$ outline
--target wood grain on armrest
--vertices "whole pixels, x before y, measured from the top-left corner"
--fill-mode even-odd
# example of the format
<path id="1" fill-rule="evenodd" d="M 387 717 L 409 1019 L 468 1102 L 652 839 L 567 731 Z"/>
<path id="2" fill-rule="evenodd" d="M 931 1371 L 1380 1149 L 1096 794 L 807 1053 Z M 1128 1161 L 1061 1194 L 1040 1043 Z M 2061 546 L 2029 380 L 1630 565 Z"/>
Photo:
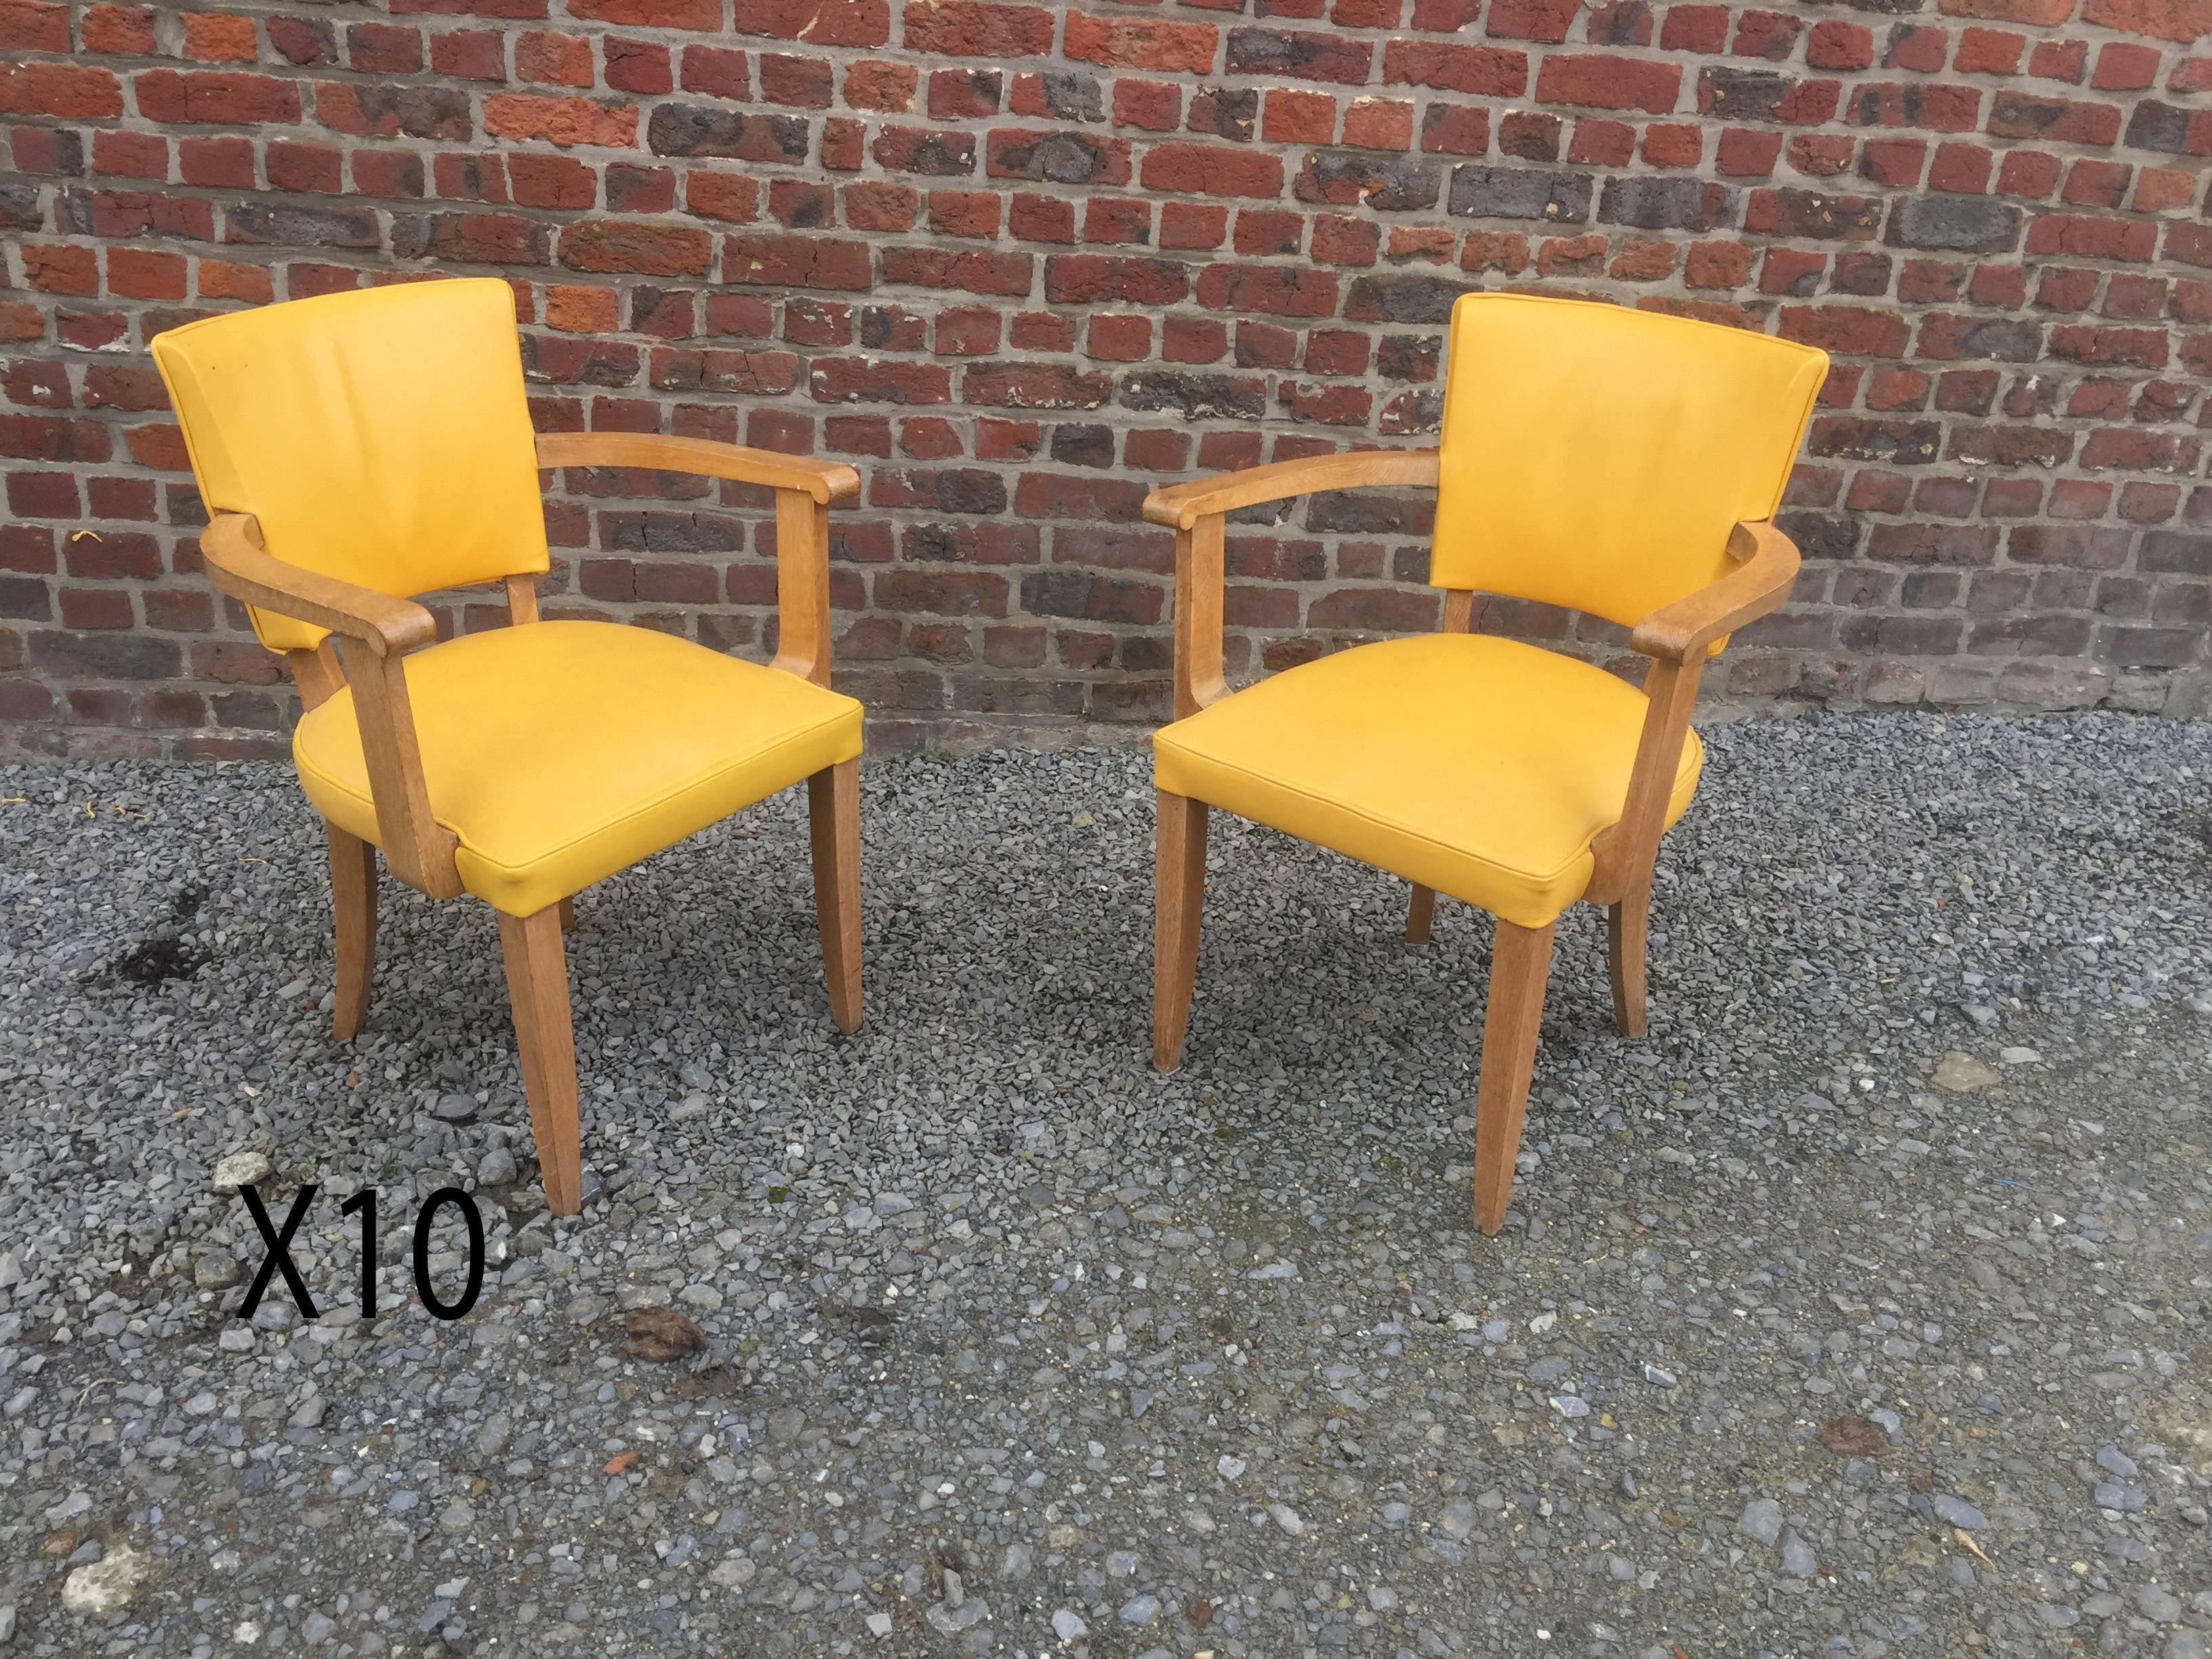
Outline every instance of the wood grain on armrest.
<path id="1" fill-rule="evenodd" d="M 219 514 L 200 535 L 201 555 L 211 581 L 221 591 L 249 605 L 319 627 L 365 645 L 377 655 L 395 655 L 431 642 L 436 635 L 431 613 L 414 601 L 364 587 L 283 561 L 265 551 L 258 521 L 246 514 Z"/>
<path id="2" fill-rule="evenodd" d="M 218 589 L 250 605 L 328 629 L 337 637 L 376 816 L 379 842 L 393 876 L 436 897 L 454 897 L 463 890 L 453 860 L 458 839 L 431 812 L 402 660 L 405 653 L 435 641 L 435 620 L 421 605 L 324 575 L 273 556 L 264 549 L 258 525 L 249 514 L 218 514 L 201 537 L 202 562 Z M 302 683 L 314 706 L 336 693 L 336 680 Z"/>
<path id="3" fill-rule="evenodd" d="M 613 432 L 544 433 L 537 438 L 537 458 L 540 467 L 610 466 L 668 471 L 804 492 L 823 505 L 857 494 L 860 481 L 857 471 L 848 465 L 750 448 L 710 440 L 659 434 Z"/>
<path id="4" fill-rule="evenodd" d="M 1368 450 L 1310 457 L 1267 465 L 1164 488 L 1149 495 L 1143 506 L 1143 517 L 1151 523 L 1180 530 L 1192 527 L 1200 518 L 1287 497 L 1344 489 L 1371 487 L 1435 487 L 1439 466 L 1437 451 Z"/>

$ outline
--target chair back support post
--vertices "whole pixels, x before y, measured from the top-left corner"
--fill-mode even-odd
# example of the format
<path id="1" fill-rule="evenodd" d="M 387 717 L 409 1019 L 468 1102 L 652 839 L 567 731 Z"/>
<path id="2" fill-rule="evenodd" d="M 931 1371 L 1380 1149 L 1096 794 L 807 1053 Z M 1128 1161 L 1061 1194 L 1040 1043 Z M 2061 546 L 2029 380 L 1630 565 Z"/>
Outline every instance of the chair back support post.
<path id="1" fill-rule="evenodd" d="M 824 687 L 830 683 L 830 604 L 828 560 L 828 520 L 822 506 L 806 489 L 779 487 L 775 491 L 777 559 L 778 649 L 769 665 Z"/>
<path id="2" fill-rule="evenodd" d="M 1638 876 L 1654 861 L 1686 738 L 1705 659 L 1701 653 L 1686 661 L 1654 660 L 1644 686 L 1650 705 L 1641 731 L 1620 818 L 1593 843 L 1594 865 L 1586 897 L 1593 902 L 1609 905 L 1621 898 Z"/>
<path id="3" fill-rule="evenodd" d="M 515 626 L 536 623 L 540 618 L 535 575 L 528 573 L 510 574 L 504 580 L 504 588 L 509 616 L 509 625 Z"/>
<path id="4" fill-rule="evenodd" d="M 283 653 L 301 698 L 303 710 L 311 710 L 321 705 L 345 684 L 343 671 L 337 661 L 332 640 L 327 637 L 313 647 L 288 650 Z"/>
<path id="5" fill-rule="evenodd" d="M 341 645 L 378 823 L 379 838 L 388 866 L 395 876 L 437 899 L 459 896 L 464 890 L 454 860 L 458 838 L 433 817 L 405 680 L 403 657 L 380 655 L 364 641 L 345 638 Z"/>
<path id="6" fill-rule="evenodd" d="M 1227 694 L 1223 659 L 1224 519 L 1220 514 L 1206 514 L 1176 533 L 1174 629 L 1174 713 L 1176 719 L 1187 718 Z"/>

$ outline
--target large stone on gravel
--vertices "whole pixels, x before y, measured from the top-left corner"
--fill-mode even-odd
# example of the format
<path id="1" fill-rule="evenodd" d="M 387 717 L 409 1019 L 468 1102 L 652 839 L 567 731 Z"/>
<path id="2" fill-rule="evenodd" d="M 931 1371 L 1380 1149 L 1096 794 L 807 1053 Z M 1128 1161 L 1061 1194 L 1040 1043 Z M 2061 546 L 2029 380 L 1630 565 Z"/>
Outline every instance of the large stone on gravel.
<path id="1" fill-rule="evenodd" d="M 268 1156 L 259 1152 L 246 1151 L 233 1153 L 224 1158 L 216 1167 L 210 1183 L 212 1189 L 218 1193 L 234 1193 L 247 1184 L 257 1186 L 267 1180 L 272 1172 L 272 1164 Z"/>
<path id="2" fill-rule="evenodd" d="M 1965 1094 L 1989 1087 L 2000 1081 L 2001 1075 L 1997 1070 L 1979 1059 L 1957 1049 L 1944 1053 L 1935 1069 L 1934 1080 L 1937 1087 L 1952 1093 Z"/>
<path id="3" fill-rule="evenodd" d="M 152 1562 L 144 1555 L 125 1544 L 111 1547 L 100 1560 L 74 1569 L 63 1584 L 63 1606 L 71 1613 L 104 1615 L 126 1605 L 152 1576 Z"/>

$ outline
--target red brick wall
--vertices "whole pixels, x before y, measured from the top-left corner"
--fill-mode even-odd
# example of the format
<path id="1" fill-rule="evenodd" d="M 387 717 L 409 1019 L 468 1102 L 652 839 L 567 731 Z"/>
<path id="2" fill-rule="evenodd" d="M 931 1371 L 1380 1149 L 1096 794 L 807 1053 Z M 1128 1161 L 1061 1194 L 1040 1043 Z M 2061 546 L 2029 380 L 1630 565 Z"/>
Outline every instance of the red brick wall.
<path id="1" fill-rule="evenodd" d="M 2212 560 L 2203 377 L 2212 367 L 2212 0 L 1899 0 L 1764 8 L 1686 0 L 389 0 L 224 9 L 0 0 L 0 106 L 9 151 L 0 425 L 9 518 L 0 539 L 0 742 L 23 748 L 234 753 L 278 739 L 290 694 L 193 571 L 196 504 L 145 341 L 205 311 L 427 272 L 497 271 L 515 283 L 539 422 L 703 434 L 855 460 L 864 501 L 838 514 L 840 678 L 878 710 L 878 742 L 1156 719 L 1165 707 L 1169 541 L 1136 520 L 1144 492 L 1176 477 L 1357 443 L 1419 442 L 1435 425 L 1445 308 L 1465 287 L 1517 284 L 1689 313 L 1817 341 L 1836 361 L 1789 512 L 1809 560 L 1796 603 L 1743 640 L 1720 678 L 1739 696 L 2197 710 Z M 757 503 L 689 485 L 570 478 L 548 509 L 557 556 L 551 610 L 629 618 L 760 650 L 771 589 Z M 1434 625 L 1418 503 L 1345 497 L 1305 505 L 1235 538 L 1229 611 L 1235 665 L 1289 663 L 1348 637 Z M 1610 658 L 1615 639 L 1521 607 L 1492 622 Z"/>

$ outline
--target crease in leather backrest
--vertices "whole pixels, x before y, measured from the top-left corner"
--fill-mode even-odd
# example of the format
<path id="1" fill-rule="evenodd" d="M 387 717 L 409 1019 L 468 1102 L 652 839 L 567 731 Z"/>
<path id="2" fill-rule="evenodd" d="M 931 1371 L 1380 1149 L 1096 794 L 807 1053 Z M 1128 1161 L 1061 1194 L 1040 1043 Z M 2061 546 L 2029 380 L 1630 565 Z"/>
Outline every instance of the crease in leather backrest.
<path id="1" fill-rule="evenodd" d="M 206 509 L 254 514 L 271 555 L 322 574 L 400 597 L 548 568 L 547 543 L 510 288 L 499 279 L 471 278 L 404 284 L 313 298 L 203 319 L 156 336 L 151 349 L 179 420 Z M 255 633 L 273 651 L 311 647 L 325 630 L 254 608 Z"/>
<path id="2" fill-rule="evenodd" d="M 1589 611 L 1626 626 L 1726 573 L 1728 535 L 1735 521 L 1769 519 L 1778 505 L 1827 368 L 1825 352 L 1759 333 L 1590 301 L 1502 294 L 1462 295 L 1452 310 L 1431 579 L 1439 587 L 1473 589 Z"/>

